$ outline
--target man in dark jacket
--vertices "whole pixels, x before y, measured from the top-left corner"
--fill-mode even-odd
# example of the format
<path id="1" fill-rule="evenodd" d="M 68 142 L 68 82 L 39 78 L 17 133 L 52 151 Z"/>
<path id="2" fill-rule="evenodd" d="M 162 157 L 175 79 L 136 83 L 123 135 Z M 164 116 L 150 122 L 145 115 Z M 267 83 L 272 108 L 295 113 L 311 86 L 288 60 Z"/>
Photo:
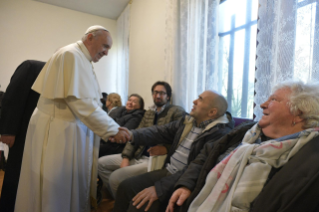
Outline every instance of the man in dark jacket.
<path id="1" fill-rule="evenodd" d="M 98 169 L 99 175 L 105 185 L 109 190 L 111 194 L 115 197 L 116 191 L 119 184 L 124 180 L 130 177 L 139 175 L 147 172 L 148 162 L 148 153 L 152 155 L 158 155 L 167 154 L 169 146 L 165 145 L 161 146 L 157 145 L 149 148 L 143 145 L 137 145 L 135 146 L 127 143 L 121 154 L 110 155 L 99 158 L 98 165 Z M 162 81 L 158 81 L 153 85 L 151 89 L 154 103 L 153 107 L 146 111 L 137 129 L 148 127 L 155 125 L 163 125 L 181 119 L 185 114 L 184 109 L 178 106 L 169 103 L 172 94 L 172 90 L 169 84 Z"/>
<path id="2" fill-rule="evenodd" d="M 261 212 L 284 211 L 295 212 L 304 211 L 311 212 L 319 211 L 319 205 L 317 200 L 319 195 L 318 185 L 319 186 L 318 174 L 319 166 L 317 162 L 319 159 L 319 138 L 315 137 L 304 146 L 286 165 L 281 168 L 272 168 L 264 187 L 261 192 L 251 204 L 250 212 Z M 194 160 L 190 166 L 197 164 L 199 172 L 191 172 L 196 175 L 192 178 L 187 177 L 190 173 L 186 171 L 179 179 L 175 186 L 176 190 L 169 201 L 169 207 L 174 209 L 168 211 L 187 212 L 190 205 L 204 186 L 206 181 L 207 176 L 213 167 L 221 161 L 225 156 L 225 152 L 233 149 L 241 143 L 246 133 L 257 122 L 250 122 L 237 127 L 219 140 L 218 142 L 206 144 L 200 155 Z M 187 192 L 188 189 L 192 192 Z"/>
<path id="3" fill-rule="evenodd" d="M 15 71 L 7 88 L 2 103 L 0 125 L 0 132 L 1 136 L 0 140 L 4 143 L 8 144 L 10 148 L 5 173 L 1 195 L 0 204 L 0 212 L 13 212 L 15 203 L 16 195 L 20 174 L 23 153 L 26 134 L 30 118 L 38 102 L 39 94 L 30 89 L 45 64 L 44 62 L 30 60 L 26 60 Z"/>
<path id="4" fill-rule="evenodd" d="M 241 143 L 243 138 L 246 133 L 256 122 L 250 122 L 248 123 L 244 123 L 233 130 L 226 135 L 221 138 L 218 142 L 211 142 L 206 144 L 200 154 L 191 163 L 189 167 L 177 181 L 174 186 L 174 190 L 176 189 L 169 202 L 169 206 L 176 209 L 174 211 L 180 211 L 186 212 L 188 209 L 191 203 L 199 193 L 204 185 L 207 176 L 211 169 L 233 150 Z M 177 207 L 175 204 L 176 203 L 182 207 Z"/>
<path id="5" fill-rule="evenodd" d="M 205 144 L 209 142 L 214 142 L 226 134 L 233 128 L 234 122 L 229 113 L 226 113 L 227 106 L 227 102 L 223 96 L 211 91 L 205 91 L 200 95 L 198 99 L 194 101 L 194 105 L 190 115 L 181 120 L 162 126 L 155 126 L 138 130 L 132 130 L 132 136 L 134 145 L 152 145 L 164 142 L 172 145 L 165 162 L 165 166 L 160 170 L 150 172 L 134 177 L 127 179 L 120 184 L 116 197 L 115 207 L 114 211 L 126 211 L 129 207 L 129 211 L 142 211 L 146 210 L 153 211 L 163 210 L 162 206 L 166 207 L 168 200 L 173 192 L 175 183 L 177 182 L 182 173 L 189 169 L 189 165 L 201 151 Z M 130 203 L 133 197 L 133 204 Z"/>

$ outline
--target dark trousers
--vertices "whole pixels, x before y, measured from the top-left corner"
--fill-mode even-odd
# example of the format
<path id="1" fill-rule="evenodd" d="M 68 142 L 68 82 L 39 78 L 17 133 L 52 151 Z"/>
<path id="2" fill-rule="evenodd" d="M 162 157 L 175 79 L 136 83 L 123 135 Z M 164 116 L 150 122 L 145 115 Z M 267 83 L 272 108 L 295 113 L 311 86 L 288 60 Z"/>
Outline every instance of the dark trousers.
<path id="1" fill-rule="evenodd" d="M 115 143 L 109 142 L 111 141 L 106 142 L 101 139 L 100 142 L 99 157 L 102 157 L 108 155 L 123 153 L 122 152 L 125 146 L 125 144 L 121 144 Z"/>
<path id="2" fill-rule="evenodd" d="M 155 182 L 161 179 L 166 176 L 170 175 L 166 168 L 157 170 L 126 179 L 126 180 L 121 183 L 118 188 L 115 200 L 114 211 L 117 212 L 124 212 L 128 211 L 131 212 L 144 211 L 147 204 L 146 202 L 141 209 L 136 209 L 132 204 L 132 200 L 136 194 L 148 187 L 154 186 Z M 148 211 L 150 212 L 165 211 L 167 204 L 162 203 L 158 200 L 153 202 L 151 207 Z"/>
<path id="3" fill-rule="evenodd" d="M 1 194 L 0 203 L 0 211 L 3 212 L 13 212 L 14 210 L 15 203 L 20 174 L 21 167 L 24 147 L 24 140 L 22 143 L 19 136 L 17 136 L 14 145 L 10 148 L 7 162 L 6 167 L 3 183 Z"/>

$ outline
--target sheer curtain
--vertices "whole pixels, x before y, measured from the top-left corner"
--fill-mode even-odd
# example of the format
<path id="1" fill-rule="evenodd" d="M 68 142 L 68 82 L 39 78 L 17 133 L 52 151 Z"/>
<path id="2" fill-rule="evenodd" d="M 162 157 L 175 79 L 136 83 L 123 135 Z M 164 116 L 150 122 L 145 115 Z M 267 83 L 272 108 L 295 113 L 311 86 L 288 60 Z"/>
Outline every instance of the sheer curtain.
<path id="1" fill-rule="evenodd" d="M 219 0 L 173 0 L 167 2 L 169 10 L 168 11 L 166 26 L 167 41 L 166 55 L 165 59 L 167 66 L 168 73 L 171 73 L 173 88 L 173 95 L 174 103 L 184 107 L 188 113 L 192 107 L 192 101 L 197 98 L 200 93 L 207 89 L 218 89 L 217 57 L 218 49 L 217 43 L 218 39 L 217 18 L 218 14 L 217 11 L 219 4 Z M 178 24 L 174 26 L 174 20 Z M 177 34 L 177 40 L 175 36 Z"/>
<path id="2" fill-rule="evenodd" d="M 177 68 L 177 58 L 178 34 L 178 1 L 180 0 L 166 0 L 165 3 L 166 7 L 165 12 L 166 10 L 165 18 L 166 16 L 165 23 L 165 42 L 166 46 L 164 48 L 165 53 L 164 56 L 165 67 L 164 74 L 164 81 L 168 82 L 172 87 L 173 85 L 174 73 Z M 173 96 L 175 92 L 174 87 L 173 86 Z M 171 99 L 173 100 L 175 104 L 174 97 Z"/>
<path id="3" fill-rule="evenodd" d="M 130 10 L 131 4 L 128 4 L 127 6 L 120 16 L 117 20 L 117 49 L 118 47 L 117 56 L 117 61 L 116 84 L 116 89 L 117 93 L 121 96 L 123 104 L 124 103 L 125 103 L 128 97 L 129 69 L 129 43 L 130 21 Z"/>
<path id="4" fill-rule="evenodd" d="M 257 26 L 258 28 L 257 41 L 258 43 L 256 53 L 256 69 L 255 78 L 256 76 L 255 88 L 256 94 L 254 99 L 256 104 L 254 111 L 257 121 L 262 117 L 262 111 L 259 105 L 264 102 L 271 93 L 271 88 L 277 83 L 289 79 L 299 79 L 304 81 L 319 80 L 319 4 L 319 0 L 259 0 L 259 9 L 258 14 L 259 18 Z"/>

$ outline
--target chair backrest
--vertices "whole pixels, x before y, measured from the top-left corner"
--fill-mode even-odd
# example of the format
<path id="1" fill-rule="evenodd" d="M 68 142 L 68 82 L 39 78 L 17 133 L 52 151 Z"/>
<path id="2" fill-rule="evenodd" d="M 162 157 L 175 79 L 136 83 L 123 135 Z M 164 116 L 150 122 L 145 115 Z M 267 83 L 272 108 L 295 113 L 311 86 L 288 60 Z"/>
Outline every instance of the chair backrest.
<path id="1" fill-rule="evenodd" d="M 241 123 L 248 122 L 252 122 L 253 120 L 252 119 L 244 118 L 237 118 L 235 117 L 233 118 L 235 122 L 235 127 L 241 124 Z"/>

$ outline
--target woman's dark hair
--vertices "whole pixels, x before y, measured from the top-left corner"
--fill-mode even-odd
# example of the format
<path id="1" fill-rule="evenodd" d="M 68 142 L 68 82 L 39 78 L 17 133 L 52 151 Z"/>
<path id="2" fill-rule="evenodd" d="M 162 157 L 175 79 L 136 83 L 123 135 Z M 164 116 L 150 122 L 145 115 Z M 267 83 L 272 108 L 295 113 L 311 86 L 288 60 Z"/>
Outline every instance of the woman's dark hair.
<path id="1" fill-rule="evenodd" d="M 136 94 L 131 94 L 129 97 L 129 98 L 133 96 L 137 97 L 139 100 L 139 102 L 140 108 L 138 108 L 144 110 L 144 101 L 142 97 L 140 95 Z"/>
<path id="2" fill-rule="evenodd" d="M 152 89 L 151 90 L 153 94 L 154 89 L 157 85 L 161 85 L 165 87 L 168 98 L 169 96 L 169 101 L 171 98 L 172 90 L 170 85 L 166 82 L 162 81 L 157 81 L 152 87 Z"/>

